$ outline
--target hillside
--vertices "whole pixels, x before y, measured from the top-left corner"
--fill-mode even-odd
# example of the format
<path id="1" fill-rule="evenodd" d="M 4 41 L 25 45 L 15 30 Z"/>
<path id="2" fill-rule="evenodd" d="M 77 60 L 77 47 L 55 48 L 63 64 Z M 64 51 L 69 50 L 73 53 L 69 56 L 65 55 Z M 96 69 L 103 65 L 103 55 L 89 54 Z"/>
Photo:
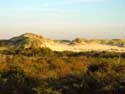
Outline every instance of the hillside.
<path id="1" fill-rule="evenodd" d="M 125 39 L 113 39 L 109 40 L 101 39 L 91 39 L 89 40 L 81 38 L 77 38 L 71 42 L 72 44 L 85 43 L 95 43 L 107 45 L 116 46 L 121 47 L 125 47 Z"/>
<path id="2" fill-rule="evenodd" d="M 90 40 L 79 38 L 72 41 L 64 40 L 53 40 L 37 35 L 30 33 L 25 33 L 25 34 L 12 38 L 8 40 L 1 40 L 0 43 L 0 94 L 125 94 L 125 52 L 124 50 L 125 48 L 118 45 L 112 46 L 114 45 L 104 43 L 100 43 L 102 40 Z M 108 51 L 113 51 L 111 52 L 98 52 L 103 50 Z M 116 42 L 116 40 L 104 40 L 105 41 L 112 41 Z M 92 52 L 83 52 L 89 50 Z M 64 52 L 56 52 L 58 51 L 66 51 Z M 52 48 L 50 49 L 44 47 L 46 47 Z M 118 53 L 122 51 L 124 53 Z M 81 52 L 76 52 L 77 51 L 83 51 Z M 73 50 L 74 52 L 69 52 Z"/>
<path id="3" fill-rule="evenodd" d="M 12 38 L 8 40 L 1 40 L 0 43 L 0 49 L 4 49 L 13 48 L 17 49 L 20 48 L 26 49 L 27 48 L 38 48 L 47 47 L 55 51 L 72 51 L 76 52 L 91 51 L 106 51 L 121 52 L 125 52 L 125 40 L 123 39 L 119 39 L 105 40 L 93 39 L 89 40 L 80 38 L 76 38 L 75 40 L 70 41 L 58 40 L 54 40 L 46 38 L 42 36 L 31 33 L 25 33 L 25 34 L 15 37 Z"/>

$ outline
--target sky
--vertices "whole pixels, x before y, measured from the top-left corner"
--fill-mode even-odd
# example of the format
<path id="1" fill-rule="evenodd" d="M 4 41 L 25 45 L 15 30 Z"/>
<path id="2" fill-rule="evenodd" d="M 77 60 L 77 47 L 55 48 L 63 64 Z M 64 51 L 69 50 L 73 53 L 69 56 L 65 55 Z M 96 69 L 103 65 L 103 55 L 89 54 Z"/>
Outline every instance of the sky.
<path id="1" fill-rule="evenodd" d="M 125 38 L 125 0 L 0 0 L 0 39 L 6 38 L 4 39 L 6 39 L 22 34 L 26 32 L 31 32 L 36 34 L 40 34 L 47 37 L 51 38 L 60 39 L 73 39 L 77 37 L 90 38 L 102 38 L 106 39 L 106 38 L 110 39 L 119 38 Z"/>

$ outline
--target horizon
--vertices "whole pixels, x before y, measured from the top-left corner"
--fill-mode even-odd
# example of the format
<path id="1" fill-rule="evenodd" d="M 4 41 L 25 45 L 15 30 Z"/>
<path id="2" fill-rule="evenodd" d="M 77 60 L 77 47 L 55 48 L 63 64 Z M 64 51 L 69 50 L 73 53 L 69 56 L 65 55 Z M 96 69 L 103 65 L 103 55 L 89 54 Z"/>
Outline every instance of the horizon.
<path id="1" fill-rule="evenodd" d="M 77 38 L 77 37 L 91 39 L 124 39 L 125 37 L 125 1 L 123 0 L 34 0 L 6 0 L 5 0 L 0 1 L 0 12 L 1 10 L 0 17 L 0 39 L 8 39 L 18 35 L 20 35 L 26 32 L 29 32 L 45 36 L 46 37 L 54 39 L 66 39 L 71 40 Z"/>
<path id="2" fill-rule="evenodd" d="M 77 38 L 89 40 L 116 40 L 114 39 L 118 40 L 116 39 L 125 40 L 125 38 L 89 38 L 81 37 L 77 37 L 77 36 L 72 39 L 68 39 L 54 38 L 49 37 L 36 33 L 38 34 L 30 32 L 26 32 L 24 33 L 13 36 L 9 38 L 2 38 L 4 39 L 0 38 L 0 40 L 9 40 L 15 37 L 17 37 L 21 36 L 25 34 L 32 34 L 44 37 L 45 38 L 51 39 L 54 40 L 67 40 L 71 41 L 77 39 Z"/>

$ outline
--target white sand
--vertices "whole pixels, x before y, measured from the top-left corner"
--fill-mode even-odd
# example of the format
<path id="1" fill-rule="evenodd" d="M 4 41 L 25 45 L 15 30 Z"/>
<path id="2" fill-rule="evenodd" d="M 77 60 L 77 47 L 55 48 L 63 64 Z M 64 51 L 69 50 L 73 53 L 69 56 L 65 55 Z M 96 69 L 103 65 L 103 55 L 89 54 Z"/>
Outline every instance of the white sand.
<path id="1" fill-rule="evenodd" d="M 105 45 L 93 43 L 86 43 L 82 44 L 70 45 L 63 43 L 46 43 L 46 47 L 48 47 L 53 50 L 56 51 L 72 51 L 76 52 L 89 51 L 106 51 L 121 52 L 125 52 L 125 48 L 116 46 Z"/>

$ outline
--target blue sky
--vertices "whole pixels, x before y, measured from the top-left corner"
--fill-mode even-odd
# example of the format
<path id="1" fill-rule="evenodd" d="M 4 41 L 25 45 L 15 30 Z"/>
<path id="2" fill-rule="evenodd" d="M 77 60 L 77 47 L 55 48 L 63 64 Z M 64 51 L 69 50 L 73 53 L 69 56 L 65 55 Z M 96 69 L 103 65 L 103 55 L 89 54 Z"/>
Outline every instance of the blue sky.
<path id="1" fill-rule="evenodd" d="M 64 39 L 72 39 L 76 37 L 93 38 L 125 38 L 125 0 L 0 0 L 0 38 L 9 38 L 13 36 L 22 34 L 26 32 L 32 32 L 34 33 L 43 35 L 51 38 Z"/>

